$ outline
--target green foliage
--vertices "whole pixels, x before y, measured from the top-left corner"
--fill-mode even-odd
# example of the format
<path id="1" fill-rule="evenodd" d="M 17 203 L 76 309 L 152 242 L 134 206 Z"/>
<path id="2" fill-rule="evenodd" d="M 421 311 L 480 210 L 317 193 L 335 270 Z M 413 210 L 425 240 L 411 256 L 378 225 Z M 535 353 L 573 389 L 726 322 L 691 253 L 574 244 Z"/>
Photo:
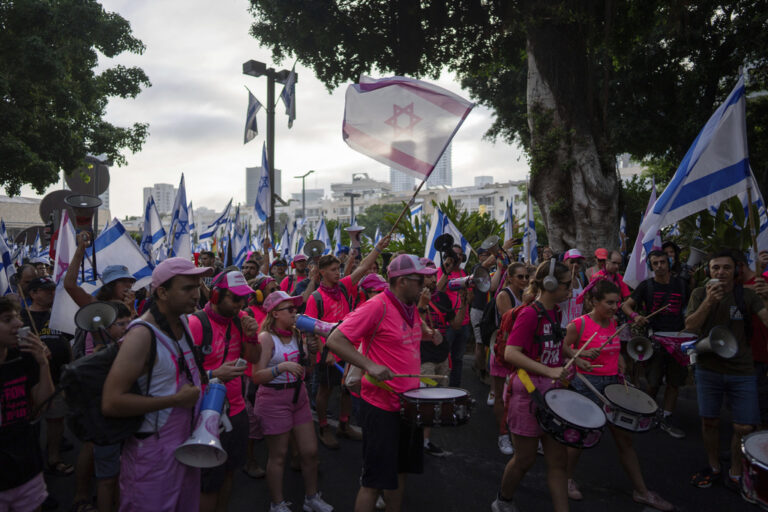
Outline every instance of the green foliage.
<path id="1" fill-rule="evenodd" d="M 365 227 L 364 233 L 372 239 L 378 226 L 382 235 L 388 234 L 391 229 L 394 222 L 405 206 L 404 204 L 380 204 L 367 207 L 364 212 L 356 215 L 357 224 Z M 402 222 L 407 222 L 409 219 L 407 212 Z"/>
<path id="2" fill-rule="evenodd" d="M 627 223 L 627 251 L 630 252 L 637 235 L 640 223 L 645 212 L 650 196 L 651 184 L 651 180 L 644 175 L 640 176 L 636 175 L 627 180 L 621 180 L 621 199 L 622 213 L 625 214 Z"/>
<path id="3" fill-rule="evenodd" d="M 22 0 L 1 2 L 0 7 L 0 137 L 0 183 L 10 195 L 18 194 L 22 185 L 30 183 L 39 193 L 58 180 L 60 170 L 70 173 L 84 166 L 86 154 L 105 154 L 119 166 L 126 162 L 121 150 L 139 151 L 147 136 L 147 124 L 137 123 L 128 128 L 114 126 L 103 119 L 109 97 L 132 98 L 151 84 L 142 69 L 118 65 L 96 74 L 99 54 L 111 58 L 125 52 L 140 54 L 145 50 L 142 42 L 132 36 L 129 23 L 117 14 L 105 12 L 96 0 Z"/>

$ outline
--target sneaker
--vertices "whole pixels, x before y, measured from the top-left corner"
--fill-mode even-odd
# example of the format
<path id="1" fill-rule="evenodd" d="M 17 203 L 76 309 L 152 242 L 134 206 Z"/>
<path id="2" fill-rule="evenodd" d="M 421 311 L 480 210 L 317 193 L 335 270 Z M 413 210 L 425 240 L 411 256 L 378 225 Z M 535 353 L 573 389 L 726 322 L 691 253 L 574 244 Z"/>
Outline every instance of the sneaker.
<path id="1" fill-rule="evenodd" d="M 646 495 L 640 495 L 637 491 L 633 491 L 633 500 L 638 503 L 644 504 L 661 511 L 666 512 L 676 510 L 673 505 L 662 498 L 656 493 L 649 490 Z"/>
<path id="2" fill-rule="evenodd" d="M 498 436 L 498 447 L 502 454 L 510 456 L 514 454 L 514 447 L 510 439 L 508 434 L 503 434 Z"/>
<path id="3" fill-rule="evenodd" d="M 491 508 L 491 512 L 519 512 L 519 511 L 512 500 L 507 501 L 502 499 L 499 495 L 496 500 L 492 503 Z"/>
<path id="4" fill-rule="evenodd" d="M 568 498 L 572 500 L 579 501 L 583 500 L 583 496 L 574 480 L 569 478 L 567 482 L 567 486 Z"/>
<path id="5" fill-rule="evenodd" d="M 335 509 L 333 507 L 322 499 L 320 492 L 317 492 L 314 496 L 310 497 L 306 497 L 303 506 L 303 512 L 331 512 Z"/>
<path id="6" fill-rule="evenodd" d="M 662 419 L 659 424 L 660 428 L 665 432 L 672 437 L 676 439 L 682 439 L 686 437 L 686 435 L 684 431 L 673 423 L 670 416 L 669 416 Z"/>
<path id="7" fill-rule="evenodd" d="M 495 395 L 494 391 L 490 391 L 488 395 L 487 400 L 486 402 L 488 406 L 493 406 L 495 403 Z"/>
<path id="8" fill-rule="evenodd" d="M 376 502 L 375 507 L 376 510 L 385 510 L 386 508 L 386 504 L 382 496 L 380 495 L 379 495 Z"/>
<path id="9" fill-rule="evenodd" d="M 283 501 L 281 503 L 277 504 L 271 503 L 270 506 L 270 512 L 292 512 L 290 507 L 292 504 L 291 502 Z"/>
<path id="10" fill-rule="evenodd" d="M 428 454 L 438 457 L 443 457 L 447 455 L 447 453 L 439 447 L 431 442 L 432 441 L 427 440 L 424 444 L 424 451 Z"/>
<path id="11" fill-rule="evenodd" d="M 339 444 L 338 440 L 335 435 L 327 425 L 319 428 L 319 432 L 318 437 L 319 441 L 326 447 L 334 450 L 339 448 Z"/>
<path id="12" fill-rule="evenodd" d="M 543 446 L 541 440 L 539 440 L 537 450 L 537 454 L 542 455 L 544 455 L 544 451 Z"/>
<path id="13" fill-rule="evenodd" d="M 353 440 L 358 441 L 362 441 L 362 433 L 355 427 L 346 422 L 344 423 L 340 423 L 337 431 L 337 435 L 343 437 Z"/>

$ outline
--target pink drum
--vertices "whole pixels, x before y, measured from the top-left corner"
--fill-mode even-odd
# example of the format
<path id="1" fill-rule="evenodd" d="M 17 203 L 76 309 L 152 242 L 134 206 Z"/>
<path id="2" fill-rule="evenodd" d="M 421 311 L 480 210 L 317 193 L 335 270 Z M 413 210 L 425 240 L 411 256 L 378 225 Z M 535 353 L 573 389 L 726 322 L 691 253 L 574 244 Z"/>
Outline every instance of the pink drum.
<path id="1" fill-rule="evenodd" d="M 679 346 L 683 343 L 695 340 L 699 337 L 692 333 L 657 331 L 653 332 L 651 336 L 652 340 L 660 345 L 682 366 L 689 366 L 691 363 L 690 356 L 681 350 Z"/>
<path id="2" fill-rule="evenodd" d="M 743 484 L 747 495 L 754 499 L 763 510 L 768 510 L 768 431 L 761 431 L 752 433 L 742 438 L 741 449 L 743 456 Z"/>

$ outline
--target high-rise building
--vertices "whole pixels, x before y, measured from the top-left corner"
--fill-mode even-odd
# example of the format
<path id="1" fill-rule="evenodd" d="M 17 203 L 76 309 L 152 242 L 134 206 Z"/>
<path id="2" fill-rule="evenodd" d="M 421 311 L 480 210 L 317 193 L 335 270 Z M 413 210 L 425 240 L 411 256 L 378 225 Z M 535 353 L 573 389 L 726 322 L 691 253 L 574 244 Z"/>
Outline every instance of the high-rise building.
<path id="1" fill-rule="evenodd" d="M 147 202 L 149 195 L 151 194 L 155 202 L 159 214 L 167 214 L 172 212 L 177 190 L 172 184 L 157 183 L 150 187 L 143 187 L 143 196 L 142 213 Z"/>
<path id="2" fill-rule="evenodd" d="M 452 169 L 451 150 L 452 146 L 450 143 L 441 157 L 427 180 L 426 185 L 435 187 L 443 186 L 452 187 Z M 405 192 L 412 191 L 417 184 L 415 177 L 398 170 L 390 168 L 390 183 L 392 187 L 392 192 Z"/>
<path id="3" fill-rule="evenodd" d="M 255 203 L 258 192 L 258 187 L 260 178 L 262 171 L 262 166 L 250 167 L 246 168 L 246 205 L 252 207 Z M 281 191 L 281 169 L 274 169 L 274 176 L 273 193 L 282 198 Z"/>

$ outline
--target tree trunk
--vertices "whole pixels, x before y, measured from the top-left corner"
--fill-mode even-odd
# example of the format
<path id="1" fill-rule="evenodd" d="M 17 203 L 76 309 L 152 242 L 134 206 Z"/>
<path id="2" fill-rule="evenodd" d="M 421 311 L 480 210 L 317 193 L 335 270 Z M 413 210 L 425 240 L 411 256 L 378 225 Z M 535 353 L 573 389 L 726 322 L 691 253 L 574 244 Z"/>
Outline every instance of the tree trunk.
<path id="1" fill-rule="evenodd" d="M 603 116 L 593 88 L 597 82 L 590 76 L 585 46 L 581 40 L 579 27 L 541 24 L 529 30 L 527 45 L 528 76 L 527 81 L 527 104 L 528 122 L 531 134 L 531 192 L 540 208 L 547 231 L 550 246 L 559 253 L 571 248 L 578 248 L 589 259 L 596 248 L 617 249 L 619 244 L 618 229 L 618 204 L 619 188 L 615 157 L 608 149 L 602 129 Z"/>

